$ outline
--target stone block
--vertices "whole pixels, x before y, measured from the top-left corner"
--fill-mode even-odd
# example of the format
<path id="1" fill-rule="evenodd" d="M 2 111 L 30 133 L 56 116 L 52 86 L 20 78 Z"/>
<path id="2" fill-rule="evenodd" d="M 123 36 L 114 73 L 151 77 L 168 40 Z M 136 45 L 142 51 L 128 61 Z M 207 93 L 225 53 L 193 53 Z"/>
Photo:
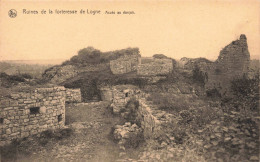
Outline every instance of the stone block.
<path id="1" fill-rule="evenodd" d="M 6 134 L 9 135 L 13 132 L 12 131 L 11 128 L 7 128 L 9 129 L 6 129 Z"/>

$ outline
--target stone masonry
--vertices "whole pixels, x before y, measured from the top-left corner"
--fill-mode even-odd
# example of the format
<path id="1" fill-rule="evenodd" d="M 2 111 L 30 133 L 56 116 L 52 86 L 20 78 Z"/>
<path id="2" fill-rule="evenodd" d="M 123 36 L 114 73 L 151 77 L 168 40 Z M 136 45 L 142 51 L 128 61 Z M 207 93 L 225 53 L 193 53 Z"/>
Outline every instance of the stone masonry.
<path id="1" fill-rule="evenodd" d="M 29 93 L 22 92 L 18 93 L 14 93 L 8 98 L 0 99 L 0 144 L 3 145 L 9 142 L 13 139 L 17 139 L 30 136 L 39 133 L 48 129 L 55 129 L 63 127 L 65 122 L 65 96 L 66 96 L 64 87 L 55 87 L 51 88 L 37 88 Z"/>
<path id="2" fill-rule="evenodd" d="M 138 55 L 129 55 L 131 56 L 126 55 L 125 56 L 121 56 L 121 57 L 115 60 L 110 61 L 110 68 L 113 74 L 121 74 L 128 73 L 134 71 L 138 70 L 137 69 L 137 67 L 140 61 L 140 56 Z"/>
<path id="3" fill-rule="evenodd" d="M 160 110 L 155 106 L 148 102 L 145 98 L 147 98 L 148 94 L 143 93 L 141 90 L 136 87 L 132 85 L 118 85 L 110 88 L 112 95 L 110 95 L 105 98 L 112 96 L 111 105 L 113 112 L 117 114 L 121 112 L 119 111 L 124 108 L 129 100 L 132 98 L 136 98 L 139 102 L 139 106 L 137 110 L 137 120 L 140 121 L 143 131 L 145 139 L 156 138 L 164 134 L 163 125 L 168 122 L 169 122 L 174 119 L 175 119 L 172 115 L 167 113 L 164 111 Z M 108 91 L 109 87 L 105 90 Z"/>
<path id="4" fill-rule="evenodd" d="M 70 89 L 66 88 L 66 102 L 73 103 L 71 102 L 76 103 L 74 102 L 79 103 L 82 101 L 81 96 L 81 90 L 79 89 Z"/>
<path id="5" fill-rule="evenodd" d="M 162 59 L 152 58 L 150 62 L 146 63 L 142 63 L 138 65 L 137 69 L 137 73 L 138 75 L 147 76 L 164 75 L 168 74 L 168 73 L 172 72 L 173 68 L 172 60 L 170 59 Z"/>
<path id="6" fill-rule="evenodd" d="M 250 55 L 248 49 L 247 40 L 246 36 L 242 34 L 238 40 L 232 42 L 221 50 L 218 59 L 211 65 L 210 70 L 207 71 L 208 75 L 208 81 L 205 86 L 208 90 L 210 88 L 214 88 L 214 87 L 218 89 L 223 93 L 227 92 L 229 90 L 227 90 L 230 85 L 230 81 L 234 79 L 235 78 L 240 78 L 245 74 L 248 72 L 249 68 L 250 59 Z"/>
<path id="7" fill-rule="evenodd" d="M 137 94 L 139 90 L 138 89 L 138 88 L 132 85 L 119 85 L 111 87 L 112 98 L 112 102 L 111 106 L 113 110 L 114 113 L 116 114 L 120 113 L 121 109 L 123 109 L 129 100 Z M 106 98 L 108 98 L 107 96 Z"/>

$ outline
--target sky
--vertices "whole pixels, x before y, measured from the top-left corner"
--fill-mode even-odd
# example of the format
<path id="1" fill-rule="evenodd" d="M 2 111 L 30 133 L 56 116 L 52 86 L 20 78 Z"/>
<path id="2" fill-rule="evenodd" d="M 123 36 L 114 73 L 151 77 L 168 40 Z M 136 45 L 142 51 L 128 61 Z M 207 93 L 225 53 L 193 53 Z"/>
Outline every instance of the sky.
<path id="1" fill-rule="evenodd" d="M 0 0 L 0 60 L 31 60 L 68 59 L 77 53 L 80 49 L 91 46 L 104 52 L 131 47 L 138 47 L 142 56 L 151 56 L 155 54 L 163 54 L 176 59 L 184 57 L 196 58 L 197 57 L 204 57 L 213 60 L 217 58 L 221 49 L 234 40 L 238 39 L 241 33 L 247 36 L 250 55 L 260 57 L 260 1 L 254 0 L 245 1 L 235 0 L 218 1 L 220 0 L 201 1 L 203 0 L 187 1 L 113 1 L 106 2 L 98 1 L 83 1 L 79 2 L 67 1 L 57 1 L 25 2 Z M 98 15 L 83 14 L 71 15 L 49 14 L 40 14 L 42 9 L 49 10 L 61 9 L 66 10 L 101 10 L 102 14 Z M 136 13 L 131 15 L 117 14 L 112 15 L 104 14 L 107 11 L 133 11 Z M 15 9 L 17 12 L 17 17 L 11 19 L 8 15 L 9 9 Z M 39 14 L 24 14 L 23 9 L 28 10 L 37 10 Z"/>

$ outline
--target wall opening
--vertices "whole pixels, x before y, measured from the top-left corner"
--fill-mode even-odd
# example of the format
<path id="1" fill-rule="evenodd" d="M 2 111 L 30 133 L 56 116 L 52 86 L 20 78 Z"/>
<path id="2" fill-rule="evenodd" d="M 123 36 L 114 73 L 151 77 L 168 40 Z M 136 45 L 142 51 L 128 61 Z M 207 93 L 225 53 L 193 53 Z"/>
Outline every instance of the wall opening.
<path id="1" fill-rule="evenodd" d="M 62 120 L 62 114 L 58 115 L 58 122 L 61 122 Z"/>
<path id="2" fill-rule="evenodd" d="M 125 97 L 128 97 L 129 96 L 128 91 L 126 94 L 125 92 Z"/>
<path id="3" fill-rule="evenodd" d="M 0 125 L 4 124 L 4 118 L 0 118 Z"/>
<path id="4" fill-rule="evenodd" d="M 40 112 L 40 107 L 34 107 L 30 108 L 30 114 L 39 114 Z"/>

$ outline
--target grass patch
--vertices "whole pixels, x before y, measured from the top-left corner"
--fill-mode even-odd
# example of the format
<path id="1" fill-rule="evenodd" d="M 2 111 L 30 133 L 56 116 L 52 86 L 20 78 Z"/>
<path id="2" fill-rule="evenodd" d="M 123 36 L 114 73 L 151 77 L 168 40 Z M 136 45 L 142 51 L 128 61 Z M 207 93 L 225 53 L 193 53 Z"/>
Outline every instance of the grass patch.
<path id="1" fill-rule="evenodd" d="M 3 161 L 16 161 L 22 157 L 30 156 L 33 152 L 39 149 L 41 149 L 41 147 L 48 147 L 52 146 L 47 144 L 55 143 L 69 137 L 73 135 L 73 130 L 69 128 L 64 128 L 66 129 L 51 130 L 47 130 L 42 132 L 38 135 L 34 135 L 34 136 L 12 141 L 11 144 L 4 146 L 0 146 L 2 162 Z"/>

